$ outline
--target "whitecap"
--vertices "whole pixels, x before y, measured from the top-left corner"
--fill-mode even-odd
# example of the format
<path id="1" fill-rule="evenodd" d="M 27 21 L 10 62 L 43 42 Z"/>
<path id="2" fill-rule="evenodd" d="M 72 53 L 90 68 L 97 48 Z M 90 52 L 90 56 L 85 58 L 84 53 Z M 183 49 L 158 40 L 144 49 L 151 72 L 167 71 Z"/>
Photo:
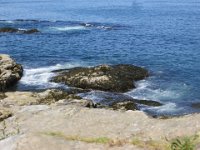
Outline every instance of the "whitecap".
<path id="1" fill-rule="evenodd" d="M 14 24 L 16 22 L 9 20 L 0 20 L 0 24 L 1 23 Z"/>
<path id="2" fill-rule="evenodd" d="M 105 26 L 97 26 L 97 30 L 98 29 L 111 30 L 112 28 L 113 27 Z"/>
<path id="3" fill-rule="evenodd" d="M 136 89 L 134 89 L 126 93 L 127 94 L 131 96 L 136 99 L 152 100 L 161 101 L 169 100 L 178 99 L 182 97 L 184 93 L 184 91 L 183 89 L 181 93 L 180 91 L 182 90 L 176 90 L 172 88 L 173 85 L 170 86 L 172 87 L 162 88 L 157 84 L 159 83 L 154 82 L 149 79 L 150 80 L 144 80 L 136 82 Z"/>
<path id="4" fill-rule="evenodd" d="M 65 26 L 63 27 L 51 27 L 51 29 L 61 31 L 65 31 L 78 30 L 83 30 L 87 29 L 83 26 Z"/>
<path id="5" fill-rule="evenodd" d="M 168 103 L 162 106 L 156 107 L 145 107 L 140 110 L 151 112 L 153 112 L 157 114 L 177 114 L 183 110 L 184 110 L 184 107 L 177 106 L 177 104 L 171 102 L 169 103 Z"/>
<path id="6" fill-rule="evenodd" d="M 50 88 L 63 87 L 63 85 L 61 84 L 55 83 L 48 81 L 56 74 L 51 71 L 62 69 L 72 68 L 74 67 L 81 66 L 78 64 L 66 64 L 62 65 L 60 64 L 56 64 L 58 65 L 48 67 L 34 68 L 28 69 L 24 69 L 24 74 L 22 78 L 19 83 L 19 84 L 27 86 L 34 87 L 32 86 L 39 88 L 37 89 L 44 88 Z"/>

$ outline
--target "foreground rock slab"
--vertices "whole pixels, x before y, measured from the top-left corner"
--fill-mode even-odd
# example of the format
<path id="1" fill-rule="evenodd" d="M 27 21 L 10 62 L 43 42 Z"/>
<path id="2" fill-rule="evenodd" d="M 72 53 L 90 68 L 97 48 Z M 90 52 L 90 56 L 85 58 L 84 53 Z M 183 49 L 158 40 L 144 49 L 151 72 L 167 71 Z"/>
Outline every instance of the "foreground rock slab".
<path id="1" fill-rule="evenodd" d="M 139 67 L 131 65 L 118 65 L 112 66 L 106 65 L 102 65 L 100 66 L 88 68 L 81 68 L 81 67 L 70 69 L 66 71 L 62 70 L 61 71 L 57 76 L 52 79 L 53 82 L 61 82 L 66 84 L 70 86 L 86 89 L 100 90 L 102 91 L 121 92 L 125 92 L 135 87 L 134 82 L 134 81 L 141 80 L 147 77 L 148 76 L 148 72 L 146 69 Z"/>
<path id="2" fill-rule="evenodd" d="M 0 91 L 3 91 L 12 86 L 16 84 L 21 78 L 23 74 L 23 69 L 21 65 L 16 63 L 9 55 L 0 54 Z"/>
<path id="3" fill-rule="evenodd" d="M 30 106 L 24 106 L 16 107 L 13 116 L 3 121 L 5 122 L 0 122 L 0 128 L 4 129 L 0 131 L 0 135 L 5 136 L 0 142 L 0 150 L 32 150 L 29 148 L 35 149 L 52 150 L 81 149 L 85 150 L 90 149 L 97 149 L 101 150 L 108 149 L 125 149 L 129 150 L 154 149 L 164 150 L 166 145 L 166 139 L 169 140 L 178 137 L 194 135 L 200 131 L 200 114 L 195 114 L 177 118 L 165 119 L 156 119 L 149 117 L 141 111 L 128 111 L 124 112 L 102 109 L 91 109 L 74 105 L 64 105 L 60 106 L 54 105 L 34 105 Z M 141 143 L 144 144 L 142 148 Z"/>

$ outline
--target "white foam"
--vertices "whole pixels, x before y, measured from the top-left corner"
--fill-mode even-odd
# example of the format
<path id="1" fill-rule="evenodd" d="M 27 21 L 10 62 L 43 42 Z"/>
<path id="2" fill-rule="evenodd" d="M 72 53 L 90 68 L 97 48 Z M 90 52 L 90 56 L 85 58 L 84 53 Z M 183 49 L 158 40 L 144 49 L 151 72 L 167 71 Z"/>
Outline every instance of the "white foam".
<path id="1" fill-rule="evenodd" d="M 156 107 L 151 107 L 141 109 L 143 110 L 148 110 L 153 111 L 159 114 L 162 114 L 173 113 L 179 112 L 184 109 L 181 107 L 176 107 L 178 106 L 174 103 L 168 103 L 162 106 Z"/>
<path id="2" fill-rule="evenodd" d="M 177 99 L 181 97 L 183 93 L 177 92 L 177 91 L 170 88 L 170 87 L 165 89 L 161 89 L 158 85 L 156 86 L 152 81 L 148 80 L 143 80 L 136 83 L 136 89 L 133 89 L 133 90 L 126 93 L 126 94 L 130 95 L 134 98 L 136 99 L 157 100 L 164 100 Z"/>
<path id="3" fill-rule="evenodd" d="M 56 74 L 51 71 L 66 68 L 71 68 L 76 67 L 81 65 L 77 64 L 67 64 L 63 65 L 57 64 L 58 65 L 48 67 L 36 68 L 28 69 L 24 69 L 24 75 L 20 81 L 20 84 L 25 85 L 31 86 L 35 86 L 39 88 L 53 88 L 63 86 L 63 85 L 57 83 L 49 82 L 50 78 L 51 78 Z"/>
<path id="4" fill-rule="evenodd" d="M 62 27 L 52 27 L 50 28 L 56 30 L 61 31 L 65 31 L 78 30 L 85 30 L 87 29 L 83 26 L 66 26 Z"/>
<path id="5" fill-rule="evenodd" d="M 103 29 L 108 30 L 112 29 L 112 27 L 102 26 L 97 26 L 97 29 Z"/>
<path id="6" fill-rule="evenodd" d="M 6 21 L 5 22 L 5 23 L 12 24 L 14 24 L 14 21 L 8 20 Z"/>

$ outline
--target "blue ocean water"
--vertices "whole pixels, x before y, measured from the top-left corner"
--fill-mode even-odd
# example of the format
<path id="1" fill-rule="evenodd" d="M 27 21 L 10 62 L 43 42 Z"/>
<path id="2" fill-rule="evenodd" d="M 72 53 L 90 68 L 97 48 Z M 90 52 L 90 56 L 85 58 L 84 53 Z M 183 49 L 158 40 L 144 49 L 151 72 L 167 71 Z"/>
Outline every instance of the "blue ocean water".
<path id="1" fill-rule="evenodd" d="M 127 63 L 145 67 L 150 71 L 151 75 L 148 79 L 137 82 L 137 88 L 126 93 L 134 98 L 155 100 L 163 102 L 165 105 L 161 107 L 151 108 L 152 107 L 144 108 L 144 111 L 154 113 L 172 115 L 200 112 L 200 109 L 191 108 L 191 103 L 200 102 L 200 63 L 199 59 L 200 55 L 200 2 L 196 0 L 100 0 L 8 0 L 0 0 L 0 27 L 13 27 L 23 29 L 37 28 L 42 33 L 31 34 L 0 33 L 0 53 L 5 53 L 10 55 L 23 65 L 25 69 L 24 76 L 18 85 L 18 90 L 29 90 L 63 86 L 54 83 L 50 83 L 49 80 L 54 74 L 50 71 L 63 68 L 70 68 L 78 66 L 92 66 L 100 64 L 114 64 Z M 96 97 L 94 92 L 92 97 Z"/>

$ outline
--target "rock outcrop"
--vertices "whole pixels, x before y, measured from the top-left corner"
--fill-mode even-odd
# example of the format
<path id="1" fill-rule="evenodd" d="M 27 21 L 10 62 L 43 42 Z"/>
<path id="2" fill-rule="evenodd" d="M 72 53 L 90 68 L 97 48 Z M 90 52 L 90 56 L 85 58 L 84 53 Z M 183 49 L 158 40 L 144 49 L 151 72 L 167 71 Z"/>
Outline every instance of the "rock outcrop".
<path id="1" fill-rule="evenodd" d="M 12 116 L 12 112 L 9 110 L 5 108 L 1 107 L 0 108 L 0 122 L 3 121 L 3 120 L 8 118 Z"/>
<path id="2" fill-rule="evenodd" d="M 4 28 L 0 28 L 0 33 L 16 33 L 29 34 L 41 32 L 37 29 L 30 29 L 24 30 L 26 29 L 20 29 L 8 27 L 2 27 Z"/>
<path id="3" fill-rule="evenodd" d="M 147 77 L 148 77 L 148 72 L 146 69 L 139 67 L 131 65 L 118 65 L 112 66 L 106 65 L 102 65 L 100 66 L 88 68 L 82 68 L 80 67 L 67 70 L 66 71 L 62 70 L 61 71 L 57 76 L 52 79 L 53 82 L 60 82 L 65 83 L 65 84 L 70 86 L 77 87 L 85 89 L 89 89 L 105 91 L 118 92 L 125 92 L 133 88 L 135 88 L 134 81 L 141 80 Z"/>
<path id="4" fill-rule="evenodd" d="M 16 84 L 21 78 L 23 74 L 23 69 L 21 65 L 16 63 L 13 59 L 9 58 L 11 57 L 7 55 L 4 55 L 0 54 L 0 91 L 3 91 L 12 86 Z"/>

